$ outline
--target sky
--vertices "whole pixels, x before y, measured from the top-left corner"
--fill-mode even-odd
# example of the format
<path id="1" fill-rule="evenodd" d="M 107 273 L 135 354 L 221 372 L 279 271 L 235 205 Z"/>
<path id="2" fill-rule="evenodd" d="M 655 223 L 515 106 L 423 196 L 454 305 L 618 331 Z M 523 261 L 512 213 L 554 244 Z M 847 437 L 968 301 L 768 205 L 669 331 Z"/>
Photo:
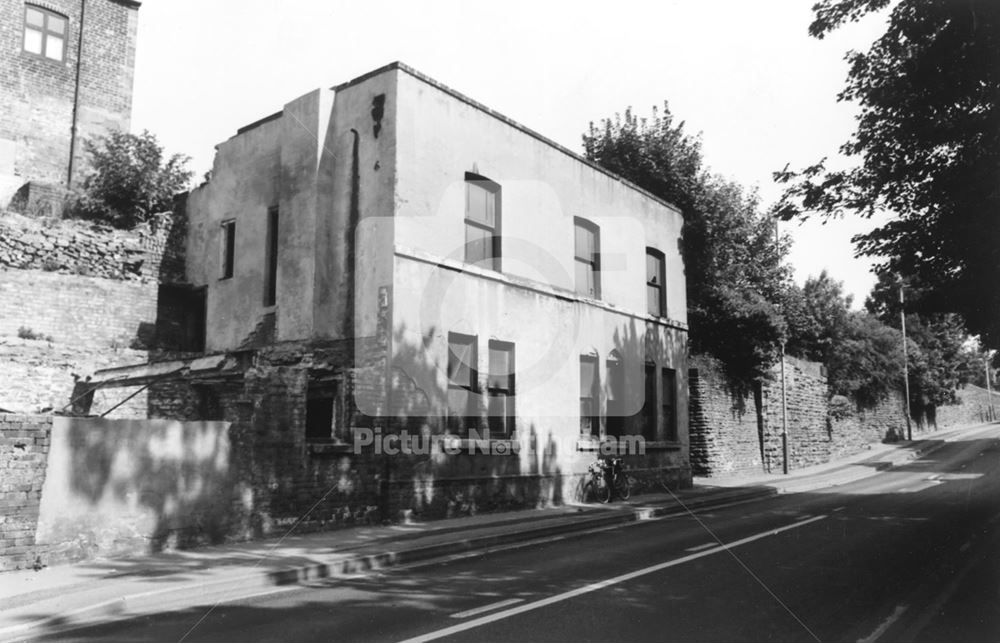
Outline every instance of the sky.
<path id="1" fill-rule="evenodd" d="M 794 170 L 829 156 L 838 166 L 837 149 L 854 132 L 854 106 L 835 100 L 847 77 L 846 51 L 863 50 L 884 30 L 884 16 L 871 16 L 819 40 L 807 36 L 812 2 L 801 0 L 667 0 L 652 2 L 621 0 L 610 3 L 511 0 L 501 3 L 292 0 L 145 0 L 140 7 L 132 129 L 153 131 L 169 152 L 187 154 L 198 180 L 211 167 L 215 145 L 231 137 L 238 128 L 281 109 L 286 102 L 319 87 L 330 87 L 397 59 L 575 151 L 582 151 L 581 136 L 591 123 L 631 108 L 640 116 L 666 101 L 691 134 L 701 132 L 705 162 L 713 171 L 760 191 L 765 206 L 778 199 L 781 190 L 770 177 L 789 163 Z M 873 227 L 867 220 L 785 222 L 780 229 L 793 237 L 792 263 L 798 283 L 826 268 L 860 306 L 874 282 L 868 261 L 854 258 L 850 237 Z"/>

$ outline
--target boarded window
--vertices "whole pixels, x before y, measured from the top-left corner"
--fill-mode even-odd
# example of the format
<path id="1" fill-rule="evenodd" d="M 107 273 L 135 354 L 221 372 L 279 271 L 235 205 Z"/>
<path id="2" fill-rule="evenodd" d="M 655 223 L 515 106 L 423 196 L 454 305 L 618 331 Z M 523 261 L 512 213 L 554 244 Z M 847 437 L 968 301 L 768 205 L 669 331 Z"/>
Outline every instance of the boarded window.
<path id="1" fill-rule="evenodd" d="M 607 435 L 618 437 L 624 434 L 625 389 L 624 380 L 624 368 L 620 359 L 614 357 L 606 362 L 607 375 L 607 406 L 606 417 Z"/>
<path id="2" fill-rule="evenodd" d="M 266 268 L 264 302 L 264 306 L 273 306 L 276 302 L 277 272 L 278 262 L 278 236 L 279 214 L 278 206 L 274 206 L 268 210 L 266 248 Z"/>
<path id="3" fill-rule="evenodd" d="M 644 368 L 644 400 L 642 412 L 642 436 L 648 440 L 656 440 L 657 419 L 656 390 L 656 365 L 647 363 Z"/>
<path id="4" fill-rule="evenodd" d="M 233 220 L 228 220 L 221 224 L 222 237 L 221 242 L 221 279 L 228 279 L 233 277 L 234 273 L 235 247 L 235 238 L 236 222 Z"/>
<path id="5" fill-rule="evenodd" d="M 678 437 L 676 410 L 677 389 L 676 370 L 668 368 L 663 368 L 661 372 L 661 403 L 664 428 L 663 439 L 669 441 L 677 441 Z"/>

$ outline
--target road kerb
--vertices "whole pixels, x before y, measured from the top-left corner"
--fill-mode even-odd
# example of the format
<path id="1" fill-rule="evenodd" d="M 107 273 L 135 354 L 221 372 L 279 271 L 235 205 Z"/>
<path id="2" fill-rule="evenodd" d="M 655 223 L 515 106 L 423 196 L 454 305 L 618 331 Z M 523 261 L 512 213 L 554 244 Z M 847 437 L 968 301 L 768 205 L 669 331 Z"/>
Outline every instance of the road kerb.
<path id="1" fill-rule="evenodd" d="M 515 543 L 562 535 L 648 519 L 684 514 L 688 511 L 716 508 L 763 499 L 778 494 L 775 489 L 766 487 L 692 499 L 683 506 L 677 503 L 642 506 L 613 506 L 599 515 L 563 521 L 537 527 L 479 536 L 452 539 L 426 546 L 348 556 L 338 560 L 314 562 L 277 570 L 260 570 L 224 578 L 126 595 L 69 610 L 54 616 L 0 628 L 0 640 L 24 637 L 39 629 L 59 625 L 45 634 L 70 631 L 90 626 L 124 620 L 162 611 L 166 604 L 171 611 L 207 604 L 200 601 L 208 594 L 225 596 L 226 591 L 263 589 L 339 577 L 430 560 L 458 553 L 484 552 Z M 173 595 L 186 599 L 174 605 L 171 601 Z"/>

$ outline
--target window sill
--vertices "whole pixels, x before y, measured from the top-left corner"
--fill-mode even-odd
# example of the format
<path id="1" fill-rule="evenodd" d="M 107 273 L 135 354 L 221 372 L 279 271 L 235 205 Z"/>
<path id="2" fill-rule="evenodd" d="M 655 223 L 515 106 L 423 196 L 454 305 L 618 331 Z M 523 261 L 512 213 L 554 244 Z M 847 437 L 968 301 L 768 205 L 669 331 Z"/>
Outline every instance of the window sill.
<path id="1" fill-rule="evenodd" d="M 676 441 L 647 441 L 645 445 L 646 450 L 677 451 L 683 449 L 683 444 Z"/>
<path id="2" fill-rule="evenodd" d="M 55 59 L 45 55 L 32 52 L 22 48 L 21 51 L 22 55 L 34 60 L 41 60 L 53 64 L 62 66 L 66 66 L 66 62 L 65 58 L 61 59 Z"/>
<path id="3" fill-rule="evenodd" d="M 306 441 L 306 446 L 307 452 L 311 455 L 321 456 L 326 455 L 334 455 L 349 454 L 353 453 L 353 445 L 343 442 Z"/>
<path id="4" fill-rule="evenodd" d="M 446 453 L 453 454 L 462 453 L 472 455 L 485 455 L 506 456 L 517 455 L 520 449 L 520 442 L 511 438 L 493 439 L 481 439 L 463 438 L 452 435 L 445 435 L 440 438 L 440 446 Z"/>

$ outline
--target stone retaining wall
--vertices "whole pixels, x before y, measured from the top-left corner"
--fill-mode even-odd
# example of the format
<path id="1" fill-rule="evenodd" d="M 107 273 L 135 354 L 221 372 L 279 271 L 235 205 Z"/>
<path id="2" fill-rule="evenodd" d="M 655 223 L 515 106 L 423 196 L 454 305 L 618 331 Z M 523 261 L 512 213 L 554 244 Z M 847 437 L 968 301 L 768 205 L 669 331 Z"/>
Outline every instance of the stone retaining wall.
<path id="1" fill-rule="evenodd" d="M 779 365 L 774 368 L 771 379 L 760 384 L 757 391 L 740 394 L 729 387 L 719 362 L 709 356 L 694 356 L 691 377 L 691 463 L 696 475 L 705 476 L 766 471 L 779 472 L 783 470 L 782 417 L 782 396 Z M 874 408 L 860 410 L 851 403 L 832 414 L 827 381 L 820 364 L 786 356 L 785 361 L 785 413 L 789 470 L 795 470 L 861 451 L 872 442 L 897 439 L 905 435 L 906 424 L 901 393 L 895 393 Z M 920 428 L 914 423 L 914 434 L 919 434 Z"/>

